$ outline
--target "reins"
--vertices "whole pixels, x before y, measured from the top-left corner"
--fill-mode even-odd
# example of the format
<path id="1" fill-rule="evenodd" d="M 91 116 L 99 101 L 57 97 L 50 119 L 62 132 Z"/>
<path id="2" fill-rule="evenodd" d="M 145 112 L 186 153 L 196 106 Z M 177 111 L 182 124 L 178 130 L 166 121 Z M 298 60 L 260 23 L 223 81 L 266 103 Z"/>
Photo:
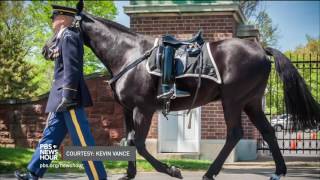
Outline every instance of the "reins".
<path id="1" fill-rule="evenodd" d="M 149 49 L 144 55 L 137 59 L 122 70 L 116 75 L 111 78 L 112 79 L 108 80 L 108 83 L 111 85 L 115 82 L 127 72 L 131 69 L 135 67 L 140 63 L 148 58 L 151 54 L 153 50 L 157 47 L 159 46 L 157 45 L 155 46 L 152 47 L 154 48 Z"/>
<path id="2" fill-rule="evenodd" d="M 125 104 L 120 101 L 115 89 L 115 82 L 120 78 L 127 72 L 131 69 L 135 67 L 140 63 L 145 60 L 150 56 L 152 52 L 158 45 L 157 46 L 153 46 L 153 48 L 149 49 L 144 55 L 137 59 L 122 70 L 116 75 L 111 78 L 111 79 L 107 81 L 111 88 L 112 89 L 115 100 L 124 107 L 124 108 L 129 109 Z"/>

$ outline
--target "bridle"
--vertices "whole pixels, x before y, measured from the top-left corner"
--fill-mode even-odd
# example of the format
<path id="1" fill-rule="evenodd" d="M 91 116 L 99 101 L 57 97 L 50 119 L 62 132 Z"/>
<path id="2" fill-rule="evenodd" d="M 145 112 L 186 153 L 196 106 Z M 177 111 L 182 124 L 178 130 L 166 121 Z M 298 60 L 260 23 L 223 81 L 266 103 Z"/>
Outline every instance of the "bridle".
<path id="1" fill-rule="evenodd" d="M 79 14 L 75 15 L 74 18 L 74 19 L 71 26 L 72 27 L 79 29 L 81 32 L 81 25 L 80 24 L 82 20 L 82 16 L 80 12 Z"/>
<path id="2" fill-rule="evenodd" d="M 80 24 L 82 20 L 82 12 L 84 5 L 84 4 L 83 0 L 79 0 L 79 1 L 76 6 L 77 12 L 77 13 L 74 17 L 74 19 L 72 23 L 72 27 L 79 29 L 81 32 L 81 26 Z"/>

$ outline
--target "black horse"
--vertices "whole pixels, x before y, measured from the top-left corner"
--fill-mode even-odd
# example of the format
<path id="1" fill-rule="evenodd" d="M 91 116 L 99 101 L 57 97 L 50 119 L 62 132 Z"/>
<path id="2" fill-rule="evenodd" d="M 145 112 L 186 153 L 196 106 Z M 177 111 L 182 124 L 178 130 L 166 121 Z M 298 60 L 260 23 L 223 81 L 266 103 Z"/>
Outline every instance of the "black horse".
<path id="1" fill-rule="evenodd" d="M 286 166 L 278 145 L 274 130 L 268 121 L 262 109 L 262 100 L 271 68 L 271 62 L 267 55 L 274 56 L 276 69 L 284 83 L 284 89 L 287 111 L 294 116 L 294 127 L 309 128 L 319 124 L 320 114 L 319 104 L 314 100 L 305 83 L 293 65 L 280 51 L 270 48 L 262 48 L 258 43 L 234 38 L 217 42 L 210 42 L 210 47 L 222 79 L 222 83 L 218 84 L 208 80 L 203 80 L 199 91 L 199 95 L 194 104 L 194 108 L 214 101 L 221 100 L 224 111 L 225 120 L 227 127 L 227 135 L 225 145 L 216 159 L 210 166 L 202 179 L 208 180 L 213 179 L 219 172 L 224 162 L 237 143 L 243 136 L 243 131 L 241 123 L 241 112 L 244 110 L 270 147 L 277 169 L 271 179 L 280 179 L 279 175 L 285 175 L 287 171 Z M 127 137 L 130 146 L 136 146 L 138 153 L 143 157 L 158 171 L 178 178 L 182 177 L 179 169 L 162 163 L 150 154 L 145 147 L 145 142 L 150 126 L 153 114 L 158 110 L 162 109 L 162 102 L 157 99 L 158 88 L 160 78 L 149 74 L 146 69 L 146 62 L 145 60 L 119 78 L 113 85 L 114 93 L 124 110 Z M 84 41 L 107 68 L 113 77 L 120 72 L 129 64 L 140 57 L 153 46 L 155 39 L 151 37 L 135 33 L 120 24 L 85 13 L 81 13 L 80 28 L 83 34 Z M 189 108 L 196 90 L 197 81 L 194 77 L 186 79 L 177 79 L 176 83 L 178 88 L 190 92 L 191 96 L 172 100 L 171 110 L 184 110 Z M 136 162 L 128 162 L 127 174 L 121 179 L 133 179 L 136 175 Z"/>

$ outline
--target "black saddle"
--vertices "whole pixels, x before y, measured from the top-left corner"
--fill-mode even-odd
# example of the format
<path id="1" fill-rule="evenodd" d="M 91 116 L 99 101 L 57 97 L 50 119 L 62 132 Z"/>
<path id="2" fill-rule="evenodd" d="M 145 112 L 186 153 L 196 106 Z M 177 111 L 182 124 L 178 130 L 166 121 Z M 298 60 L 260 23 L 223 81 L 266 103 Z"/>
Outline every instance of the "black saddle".
<path id="1" fill-rule="evenodd" d="M 181 46 L 186 45 L 190 45 L 196 43 L 199 45 L 201 45 L 205 42 L 204 41 L 202 37 L 202 31 L 199 31 L 197 34 L 190 39 L 188 40 L 177 40 L 174 36 L 170 35 L 165 35 L 162 37 L 162 41 L 164 45 L 168 45 L 171 46 L 175 48 L 179 48 Z"/>

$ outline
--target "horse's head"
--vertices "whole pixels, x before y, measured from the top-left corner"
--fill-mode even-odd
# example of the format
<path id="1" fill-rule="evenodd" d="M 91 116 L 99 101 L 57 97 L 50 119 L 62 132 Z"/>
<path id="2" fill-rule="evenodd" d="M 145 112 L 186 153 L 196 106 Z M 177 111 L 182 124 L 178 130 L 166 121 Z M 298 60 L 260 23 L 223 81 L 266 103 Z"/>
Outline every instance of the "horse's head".
<path id="1" fill-rule="evenodd" d="M 95 20 L 93 16 L 85 12 L 83 12 L 80 14 L 81 18 L 79 25 L 79 27 L 82 33 L 82 35 L 84 42 L 85 45 L 89 46 L 90 42 L 90 36 L 92 32 L 92 29 L 96 27 L 95 22 Z"/>

